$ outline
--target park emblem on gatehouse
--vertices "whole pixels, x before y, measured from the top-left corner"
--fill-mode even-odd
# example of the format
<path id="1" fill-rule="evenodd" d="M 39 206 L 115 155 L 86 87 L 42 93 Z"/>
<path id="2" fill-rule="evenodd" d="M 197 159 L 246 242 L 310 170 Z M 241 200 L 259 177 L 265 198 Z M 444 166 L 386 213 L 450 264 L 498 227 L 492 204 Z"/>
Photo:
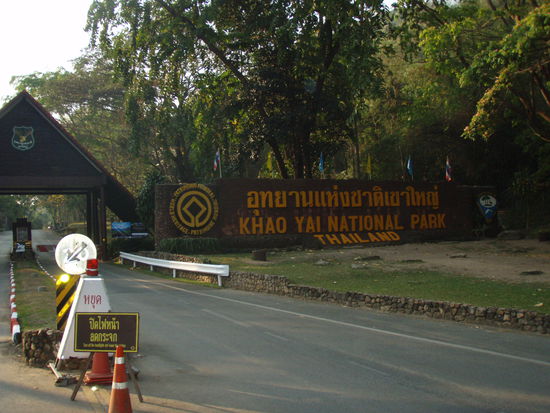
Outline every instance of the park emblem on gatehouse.
<path id="1" fill-rule="evenodd" d="M 217 220 L 219 212 L 218 202 L 213 192 L 206 186 L 199 184 L 185 184 L 175 191 L 171 200 L 169 210 L 172 221 L 177 228 L 185 234 L 192 235 L 201 235 L 209 231 L 215 224 Z"/>
<path id="2" fill-rule="evenodd" d="M 34 129 L 31 127 L 21 126 L 13 127 L 13 133 L 11 142 L 13 147 L 14 148 L 20 151 L 26 151 L 31 149 L 35 146 Z"/>

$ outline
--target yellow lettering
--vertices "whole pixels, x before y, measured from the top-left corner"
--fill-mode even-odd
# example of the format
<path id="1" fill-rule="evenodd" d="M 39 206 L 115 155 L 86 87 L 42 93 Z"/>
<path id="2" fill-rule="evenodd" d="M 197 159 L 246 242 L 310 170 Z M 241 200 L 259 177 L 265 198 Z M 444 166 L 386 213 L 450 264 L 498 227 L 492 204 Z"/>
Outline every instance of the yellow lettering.
<path id="1" fill-rule="evenodd" d="M 326 234 L 325 236 L 327 240 L 331 245 L 338 244 L 338 245 L 342 243 L 341 242 L 337 235 L 333 234 Z"/>
<path id="2" fill-rule="evenodd" d="M 419 215 L 415 214 L 411 214 L 410 219 L 410 225 L 412 230 L 416 229 L 416 227 L 420 221 L 420 219 Z"/>
<path id="3" fill-rule="evenodd" d="M 269 217 L 265 220 L 267 220 L 265 230 L 265 234 L 274 234 L 275 232 L 275 226 L 272 218 L 270 217 Z"/>
<path id="4" fill-rule="evenodd" d="M 357 221 L 359 217 L 357 216 L 348 216 L 348 219 L 350 223 L 351 228 L 349 229 L 352 231 L 357 231 L 358 229 L 357 225 Z"/>
<path id="5" fill-rule="evenodd" d="M 345 234 L 341 234 L 341 240 L 343 244 L 353 244 L 354 242 Z"/>
<path id="6" fill-rule="evenodd" d="M 441 214 L 437 214 L 437 218 L 438 228 L 446 228 L 445 219 L 445 214 L 443 213 L 439 213 Z"/>
<path id="7" fill-rule="evenodd" d="M 357 243 L 360 243 L 361 242 L 361 238 L 357 235 L 359 234 L 352 233 L 348 235 Z"/>
<path id="8" fill-rule="evenodd" d="M 369 231 L 373 229 L 373 221 L 372 216 L 369 215 L 364 217 L 364 230 L 368 230 Z"/>
<path id="9" fill-rule="evenodd" d="M 263 227 L 264 229 L 263 223 L 263 219 L 260 217 L 253 217 L 251 220 L 251 226 L 252 224 L 251 230 L 252 234 L 263 234 Z"/>
<path id="10" fill-rule="evenodd" d="M 370 241 L 374 242 L 378 242 L 380 241 L 374 234 L 369 232 L 368 235 L 370 239 Z"/>
<path id="11" fill-rule="evenodd" d="M 320 234 L 316 235 L 313 236 L 318 239 L 322 244 L 322 245 L 326 245 L 326 242 L 324 240 L 324 235 Z"/>
<path id="12" fill-rule="evenodd" d="M 404 227 L 399 224 L 399 215 L 393 215 L 394 222 L 393 229 L 396 230 L 404 230 Z"/>
<path id="13" fill-rule="evenodd" d="M 303 222 L 305 218 L 306 217 L 294 217 L 297 225 L 298 225 L 298 232 L 301 233 L 303 232 Z"/>
<path id="14" fill-rule="evenodd" d="M 429 224 L 429 228 L 432 229 L 437 228 L 437 216 L 434 214 L 429 214 L 428 216 Z"/>
<path id="15" fill-rule="evenodd" d="M 360 235 L 360 234 L 355 233 L 353 234 L 352 234 L 354 238 L 357 243 L 368 243 L 371 241 L 362 238 Z"/>
<path id="16" fill-rule="evenodd" d="M 390 229 L 394 229 L 393 222 L 393 217 L 391 215 L 387 215 L 386 218 L 385 230 Z"/>
<path id="17" fill-rule="evenodd" d="M 428 227 L 428 221 L 426 215 L 422 214 L 420 217 L 420 229 L 427 229 Z"/>
<path id="18" fill-rule="evenodd" d="M 340 220 L 340 225 L 339 232 L 348 232 L 349 230 L 348 223 L 347 225 L 347 220 L 345 216 L 342 216 Z"/>
<path id="19" fill-rule="evenodd" d="M 239 233 L 242 234 L 250 234 L 249 227 L 248 229 L 248 225 L 250 218 L 246 217 L 248 218 L 239 217 Z"/>
<path id="20" fill-rule="evenodd" d="M 399 241 L 400 240 L 400 236 L 397 233 L 393 232 L 389 232 L 387 233 L 391 240 L 395 241 Z"/>
<path id="21" fill-rule="evenodd" d="M 375 215 L 374 218 L 374 229 L 377 230 L 383 230 L 384 228 L 384 216 L 380 215 Z"/>
<path id="22" fill-rule="evenodd" d="M 338 216 L 328 216 L 328 222 L 327 220 L 328 226 L 328 232 L 337 232 L 338 230 Z"/>
<path id="23" fill-rule="evenodd" d="M 316 232 L 314 217 L 308 216 L 306 222 L 306 232 L 310 233 L 315 232 Z"/>
<path id="24" fill-rule="evenodd" d="M 277 232 L 280 233 L 286 233 L 287 231 L 287 222 L 285 218 L 283 217 L 278 217 L 276 220 L 276 224 Z"/>

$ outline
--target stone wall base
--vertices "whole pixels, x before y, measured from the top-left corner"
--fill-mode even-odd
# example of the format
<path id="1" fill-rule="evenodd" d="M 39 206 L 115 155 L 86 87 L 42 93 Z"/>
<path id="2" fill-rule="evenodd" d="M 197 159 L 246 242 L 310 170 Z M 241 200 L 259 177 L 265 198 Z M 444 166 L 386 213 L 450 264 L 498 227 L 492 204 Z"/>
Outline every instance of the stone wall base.
<path id="1" fill-rule="evenodd" d="M 466 304 L 382 295 L 376 295 L 354 292 L 337 292 L 322 288 L 291 284 L 285 276 L 270 275 L 231 271 L 228 277 L 222 277 L 222 283 L 223 287 L 255 292 L 275 294 L 316 301 L 328 302 L 351 307 L 363 307 L 380 311 L 400 313 L 461 322 L 472 323 L 546 334 L 550 334 L 550 314 L 542 314 L 537 312 L 507 308 L 485 307 L 475 306 Z M 198 273 L 192 273 L 178 270 L 175 276 L 210 283 L 217 283 L 217 277 Z M 189 257 L 166 253 L 150 252 L 140 252 L 139 254 L 162 259 L 187 261 Z M 171 270 L 156 268 L 157 271 L 170 272 Z M 198 262 L 194 257 L 191 262 Z"/>
<path id="2" fill-rule="evenodd" d="M 223 279 L 223 286 L 242 290 L 283 295 L 309 300 L 328 302 L 351 307 L 363 307 L 381 311 L 415 315 L 432 318 L 487 325 L 546 334 L 550 333 L 550 315 L 531 311 L 506 308 L 486 307 L 475 306 L 466 304 L 382 295 L 376 295 L 354 292 L 338 292 L 316 287 L 291 284 L 286 277 L 237 272 L 230 272 L 230 276 Z"/>

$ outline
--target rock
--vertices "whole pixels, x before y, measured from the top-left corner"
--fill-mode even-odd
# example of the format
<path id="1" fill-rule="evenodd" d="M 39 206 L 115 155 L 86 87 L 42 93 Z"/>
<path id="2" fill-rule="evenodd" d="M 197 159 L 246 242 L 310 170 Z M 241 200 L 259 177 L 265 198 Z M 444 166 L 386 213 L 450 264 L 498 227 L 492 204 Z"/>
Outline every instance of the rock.
<path id="1" fill-rule="evenodd" d="M 263 249 L 259 249 L 261 250 L 256 250 L 252 251 L 252 258 L 253 260 L 262 261 L 267 261 L 267 256 L 266 258 L 267 250 Z"/>
<path id="2" fill-rule="evenodd" d="M 368 256 L 364 256 L 356 257 L 355 256 L 354 261 L 363 261 L 380 260 L 381 258 L 381 257 L 377 255 L 370 255 Z"/>
<path id="3" fill-rule="evenodd" d="M 520 273 L 520 275 L 542 275 L 543 273 L 543 271 L 537 270 L 528 270 Z"/>
<path id="4" fill-rule="evenodd" d="M 367 265 L 363 263 L 353 263 L 352 265 L 351 263 L 351 268 L 354 269 L 360 269 L 367 268 Z"/>
<path id="5" fill-rule="evenodd" d="M 424 261 L 420 259 L 404 259 L 406 260 L 402 260 L 399 262 L 404 263 L 423 263 Z"/>
<path id="6" fill-rule="evenodd" d="M 463 253 L 459 254 L 454 254 L 449 256 L 449 258 L 467 258 L 467 255 Z"/>
<path id="7" fill-rule="evenodd" d="M 503 240 L 519 240 L 525 238 L 525 236 L 522 231 L 516 230 L 507 230 L 500 232 L 497 236 L 497 238 Z"/>
<path id="8" fill-rule="evenodd" d="M 329 265 L 330 265 L 330 262 L 326 261 L 322 259 L 321 259 L 317 261 L 314 265 L 324 266 Z"/>
<path id="9" fill-rule="evenodd" d="M 47 290 L 45 286 L 41 286 L 37 287 L 37 292 L 45 292 Z"/>

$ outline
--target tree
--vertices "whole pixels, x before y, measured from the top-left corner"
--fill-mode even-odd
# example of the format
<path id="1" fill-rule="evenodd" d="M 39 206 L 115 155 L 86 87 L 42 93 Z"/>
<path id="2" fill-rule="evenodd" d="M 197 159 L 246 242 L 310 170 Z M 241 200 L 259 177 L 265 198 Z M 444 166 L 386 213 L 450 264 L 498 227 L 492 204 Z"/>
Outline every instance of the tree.
<path id="1" fill-rule="evenodd" d="M 430 65 L 440 72 L 455 76 L 463 86 L 479 88 L 482 92 L 477 97 L 477 108 L 464 132 L 464 136 L 470 138 L 481 137 L 487 139 L 495 133 L 495 126 L 504 111 L 511 111 L 531 128 L 532 133 L 550 143 L 550 92 L 547 85 L 550 80 L 550 5 L 545 2 L 516 0 L 486 0 L 482 2 L 475 0 L 448 1 L 442 0 L 431 2 L 419 0 L 402 0 L 398 3 L 397 14 L 401 20 L 398 31 L 408 51 L 413 53 L 421 51 Z"/>
<path id="2" fill-rule="evenodd" d="M 158 171 L 154 170 L 148 173 L 145 181 L 138 195 L 137 200 L 136 210 L 141 221 L 150 231 L 154 231 L 155 218 L 155 186 L 165 182 L 165 179 Z"/>
<path id="3" fill-rule="evenodd" d="M 384 33 L 386 10 L 381 1 L 322 0 L 298 2 L 290 0 L 265 1 L 259 0 L 200 0 L 192 2 L 159 0 L 127 1 L 101 1 L 95 0 L 90 10 L 89 29 L 104 51 L 116 59 L 118 72 L 124 78 L 130 92 L 128 103 L 132 122 L 143 134 L 133 136 L 139 139 L 166 139 L 166 148 L 177 158 L 188 156 L 190 141 L 197 138 L 190 124 L 187 102 L 200 93 L 204 96 L 212 82 L 232 86 L 231 96 L 242 110 L 218 125 L 222 130 L 230 123 L 244 129 L 238 150 L 257 158 L 267 144 L 277 165 L 281 177 L 312 177 L 320 153 L 334 153 L 342 148 L 352 134 L 347 122 L 353 111 L 353 102 L 358 95 L 378 89 L 381 66 L 378 53 Z M 170 124 L 167 130 L 155 123 L 153 128 L 153 119 L 162 119 Z"/>
<path id="4" fill-rule="evenodd" d="M 477 110 L 465 132 L 466 137 L 481 136 L 488 139 L 494 132 L 492 125 L 495 117 L 509 97 L 515 98 L 519 104 L 519 108 L 512 108 L 526 116 L 526 122 L 533 133 L 545 142 L 550 142 L 550 4 L 537 5 L 535 0 L 530 5 L 526 3 L 520 6 L 519 2 L 510 9 L 505 8 L 509 19 L 503 18 L 504 22 L 508 24 L 509 32 L 486 53 L 476 56 L 470 69 L 464 72 L 463 82 L 472 82 L 481 75 L 488 87 L 477 105 Z M 496 6 L 492 7 L 496 11 Z"/>
<path id="5" fill-rule="evenodd" d="M 547 210 L 543 200 L 550 174 L 548 138 L 549 126 L 548 85 L 549 79 L 549 6 L 535 1 L 504 0 L 500 1 L 485 0 L 437 1 L 403 0 L 398 3 L 393 27 L 410 62 L 418 63 L 439 79 L 448 79 L 447 83 L 464 108 L 463 115 L 455 118 L 454 125 L 462 125 L 460 136 L 474 140 L 474 144 L 467 147 L 460 166 L 467 169 L 468 183 L 496 185 L 503 197 L 501 207 L 522 209 L 520 205 L 541 203 L 534 207 L 540 212 L 536 218 L 543 218 Z M 524 183 L 530 187 L 528 200 L 526 191 L 517 190 Z"/>

